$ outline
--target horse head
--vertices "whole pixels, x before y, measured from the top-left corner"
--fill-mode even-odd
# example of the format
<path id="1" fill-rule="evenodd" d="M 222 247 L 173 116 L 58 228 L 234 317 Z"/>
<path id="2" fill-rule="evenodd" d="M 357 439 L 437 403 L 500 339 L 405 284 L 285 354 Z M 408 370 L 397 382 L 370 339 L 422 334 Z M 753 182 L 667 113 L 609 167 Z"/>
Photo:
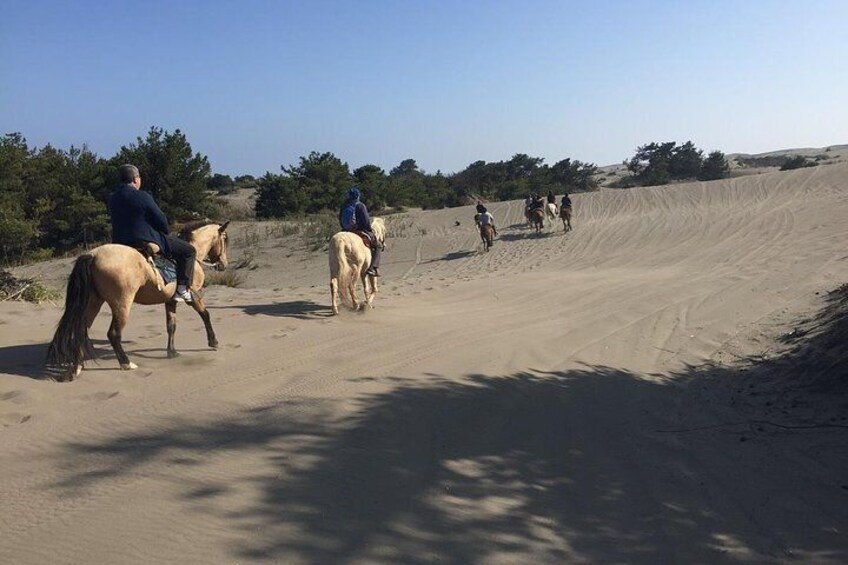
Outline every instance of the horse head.
<path id="1" fill-rule="evenodd" d="M 208 266 L 214 266 L 216 270 L 223 271 L 228 267 L 228 236 L 226 230 L 230 222 L 227 221 L 221 224 L 207 221 L 202 226 L 184 228 L 185 239 L 196 248 L 198 257 L 202 263 Z"/>
<path id="2" fill-rule="evenodd" d="M 218 230 L 217 229 L 218 236 L 214 241 L 208 256 L 212 262 L 214 262 L 217 270 L 221 271 L 226 269 L 228 265 L 228 241 L 229 237 L 226 230 L 230 222 L 229 220 L 219 225 Z"/>
<path id="3" fill-rule="evenodd" d="M 374 218 L 371 223 L 372 229 L 379 244 L 383 250 L 385 249 L 386 229 L 385 222 L 383 218 Z"/>

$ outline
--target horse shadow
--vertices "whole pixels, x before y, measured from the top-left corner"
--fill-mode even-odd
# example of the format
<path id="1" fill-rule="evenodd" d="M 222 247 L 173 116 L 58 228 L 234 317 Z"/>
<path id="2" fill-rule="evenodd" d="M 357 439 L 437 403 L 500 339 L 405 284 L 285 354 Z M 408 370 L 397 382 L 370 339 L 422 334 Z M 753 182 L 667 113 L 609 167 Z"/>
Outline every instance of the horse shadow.
<path id="1" fill-rule="evenodd" d="M 236 308 L 241 309 L 245 313 L 252 316 L 259 315 L 293 318 L 306 320 L 310 320 L 332 316 L 332 310 L 329 306 L 309 300 L 297 300 L 285 302 L 276 302 L 268 304 L 255 304 L 240 306 L 210 306 L 209 309 L 229 309 Z"/>
<path id="2" fill-rule="evenodd" d="M 45 357 L 49 343 L 44 343 L 7 346 L 0 348 L 0 372 L 38 380 L 48 380 L 52 377 L 45 365 Z"/>
<path id="3" fill-rule="evenodd" d="M 34 343 L 0 347 L 0 374 L 7 374 L 37 380 L 54 380 L 63 374 L 60 369 L 46 365 L 45 359 L 49 343 Z M 91 364 L 110 356 L 115 357 L 107 340 L 91 340 L 92 346 L 92 357 L 86 362 L 86 371 L 96 370 Z"/>
<path id="4" fill-rule="evenodd" d="M 450 252 L 439 258 L 436 258 L 421 262 L 423 264 L 445 261 L 451 261 L 470 257 L 476 255 L 476 251 L 469 251 L 465 250 L 467 251 Z"/>
<path id="5" fill-rule="evenodd" d="M 506 241 L 515 241 L 532 239 L 547 238 L 552 237 L 559 232 L 554 231 L 544 230 L 541 233 L 537 233 L 528 231 L 517 233 L 506 233 L 499 236 L 499 239 Z"/>

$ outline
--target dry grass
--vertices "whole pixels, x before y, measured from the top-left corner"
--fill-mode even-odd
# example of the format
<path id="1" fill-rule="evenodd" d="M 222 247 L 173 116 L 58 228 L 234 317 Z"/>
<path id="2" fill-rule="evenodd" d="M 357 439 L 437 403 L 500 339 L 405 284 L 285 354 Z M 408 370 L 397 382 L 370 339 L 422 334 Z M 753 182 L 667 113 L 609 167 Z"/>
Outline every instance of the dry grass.
<path id="1" fill-rule="evenodd" d="M 412 235 L 421 235 L 420 233 L 416 234 L 414 229 L 414 221 L 407 215 L 400 214 L 385 217 L 387 237 L 390 238 L 403 238 Z"/>
<path id="2" fill-rule="evenodd" d="M 213 286 L 224 286 L 234 288 L 240 287 L 244 282 L 242 276 L 234 269 L 227 269 L 223 271 L 214 271 L 208 274 L 205 279 L 204 287 Z"/>
<path id="3" fill-rule="evenodd" d="M 6 271 L 0 271 L 0 302 L 13 300 L 30 302 L 34 303 L 51 302 L 58 300 L 61 296 L 57 290 L 47 287 L 36 279 L 18 279 Z"/>

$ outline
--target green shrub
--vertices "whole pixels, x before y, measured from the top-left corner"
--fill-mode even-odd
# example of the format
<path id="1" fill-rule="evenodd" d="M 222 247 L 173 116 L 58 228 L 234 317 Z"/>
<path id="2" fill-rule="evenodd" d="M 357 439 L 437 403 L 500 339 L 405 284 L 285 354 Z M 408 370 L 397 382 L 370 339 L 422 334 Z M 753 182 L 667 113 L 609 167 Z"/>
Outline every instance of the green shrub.
<path id="1" fill-rule="evenodd" d="M 808 161 L 805 157 L 800 155 L 796 155 L 789 158 L 781 165 L 780 170 L 783 171 L 796 169 L 800 168 L 816 166 L 817 163 Z"/>
<path id="2" fill-rule="evenodd" d="M 314 251 L 327 248 L 330 238 L 340 230 L 338 220 L 334 213 L 320 213 L 309 217 L 304 234 L 311 249 Z"/>

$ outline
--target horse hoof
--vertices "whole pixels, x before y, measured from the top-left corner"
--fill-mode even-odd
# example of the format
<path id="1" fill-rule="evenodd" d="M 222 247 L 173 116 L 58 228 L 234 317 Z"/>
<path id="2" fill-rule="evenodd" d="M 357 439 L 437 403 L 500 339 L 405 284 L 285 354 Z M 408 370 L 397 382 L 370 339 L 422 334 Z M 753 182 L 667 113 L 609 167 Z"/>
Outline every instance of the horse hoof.
<path id="1" fill-rule="evenodd" d="M 121 364 L 121 369 L 124 370 L 133 370 L 138 368 L 138 365 L 133 362 L 129 362 L 125 364 Z"/>
<path id="2" fill-rule="evenodd" d="M 180 354 L 175 350 L 171 351 L 168 351 L 167 353 L 167 357 L 170 359 L 176 358 L 180 356 Z"/>

